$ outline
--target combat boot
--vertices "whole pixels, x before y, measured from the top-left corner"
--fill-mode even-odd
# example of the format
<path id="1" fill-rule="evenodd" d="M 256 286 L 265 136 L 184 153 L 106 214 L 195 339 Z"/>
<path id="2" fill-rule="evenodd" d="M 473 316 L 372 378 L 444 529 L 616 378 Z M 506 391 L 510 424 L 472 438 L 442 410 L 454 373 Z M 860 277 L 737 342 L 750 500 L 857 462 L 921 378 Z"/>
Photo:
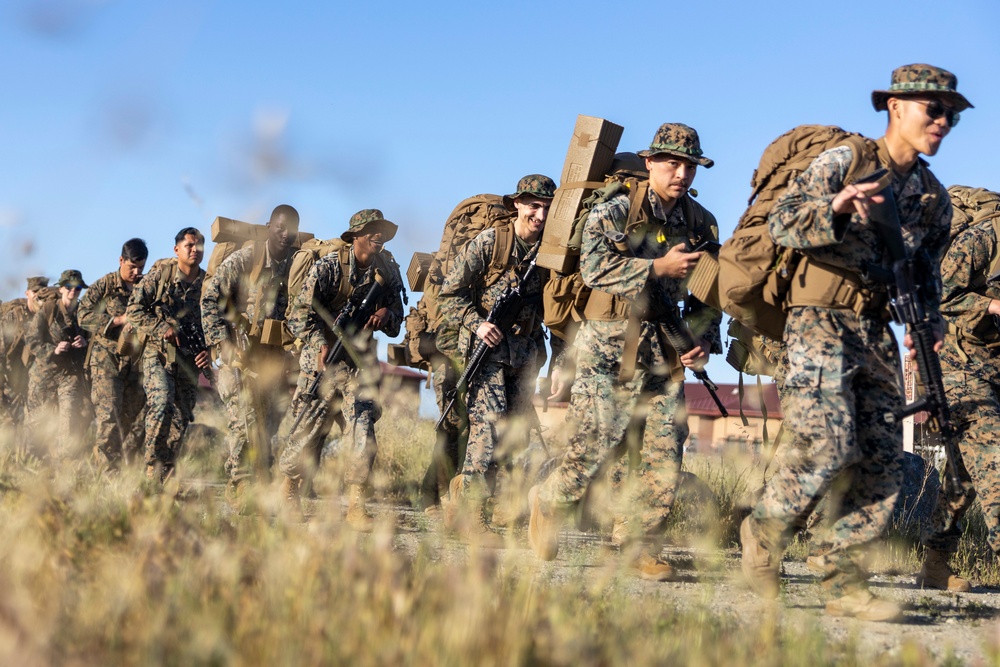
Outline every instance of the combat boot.
<path id="1" fill-rule="evenodd" d="M 506 547 L 502 535 L 495 532 L 486 520 L 483 508 L 472 509 L 470 520 L 463 521 L 463 525 L 459 529 L 459 537 L 471 546 L 492 549 L 498 549 Z"/>
<path id="2" fill-rule="evenodd" d="M 948 562 L 950 554 L 933 549 L 927 549 L 922 567 L 916 578 L 916 585 L 921 587 L 958 592 L 967 592 L 972 589 L 969 580 L 957 576 L 951 568 Z"/>
<path id="3" fill-rule="evenodd" d="M 459 473 L 449 481 L 449 492 L 447 498 L 441 498 L 443 513 L 442 513 L 445 526 L 448 530 L 455 531 L 458 527 L 458 516 L 460 509 L 460 504 L 462 488 L 462 475 Z"/>
<path id="4" fill-rule="evenodd" d="M 752 518 L 747 516 L 741 524 L 740 535 L 742 546 L 742 553 L 741 568 L 746 581 L 755 592 L 762 597 L 772 600 L 778 596 L 780 588 L 780 560 L 774 558 L 766 549 L 762 547 L 753 535 L 750 523 Z"/>
<path id="5" fill-rule="evenodd" d="M 537 556 L 543 560 L 548 561 L 554 560 L 558 554 L 559 542 L 559 521 L 557 516 L 544 513 L 538 496 L 539 486 L 533 486 L 529 491 L 528 497 L 530 510 L 528 537 L 530 545 Z"/>
<path id="6" fill-rule="evenodd" d="M 284 476 L 280 488 L 280 495 L 282 503 L 291 516 L 298 520 L 304 520 L 304 515 L 301 502 L 301 497 L 300 493 L 301 483 L 301 479 Z"/>
<path id="7" fill-rule="evenodd" d="M 374 526 L 374 517 L 367 512 L 365 508 L 365 502 L 363 490 L 361 484 L 354 484 L 349 486 L 348 491 L 348 508 L 345 518 L 349 526 L 356 531 L 361 532 L 371 532 Z"/>
<path id="8" fill-rule="evenodd" d="M 615 519 L 612 526 L 611 539 L 610 537 L 611 544 L 620 548 L 627 542 L 629 536 L 627 520 L 621 519 Z"/>
<path id="9" fill-rule="evenodd" d="M 839 617 L 854 617 L 860 620 L 880 622 L 897 622 L 903 620 L 903 613 L 901 607 L 893 602 L 876 597 L 866 589 L 861 589 L 827 602 L 824 609 L 828 615 Z"/>
<path id="10" fill-rule="evenodd" d="M 675 576 L 674 569 L 665 561 L 658 556 L 653 554 L 650 550 L 644 549 L 631 564 L 632 568 L 640 578 L 649 581 L 663 582 L 673 580 Z"/>

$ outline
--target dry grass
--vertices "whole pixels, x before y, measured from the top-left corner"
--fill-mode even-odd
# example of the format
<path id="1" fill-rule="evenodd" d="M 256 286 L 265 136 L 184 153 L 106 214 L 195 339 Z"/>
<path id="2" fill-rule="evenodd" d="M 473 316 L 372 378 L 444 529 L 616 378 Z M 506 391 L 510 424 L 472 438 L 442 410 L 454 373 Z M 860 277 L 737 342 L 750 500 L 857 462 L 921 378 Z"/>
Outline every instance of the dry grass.
<path id="1" fill-rule="evenodd" d="M 217 489 L 181 492 L 173 485 L 161 494 L 143 484 L 137 468 L 111 479 L 97 476 L 86 463 L 51 471 L 43 462 L 8 451 L 0 462 L 0 664 L 37 665 L 259 665 L 348 664 L 353 665 L 717 665 L 857 665 L 862 659 L 855 644 L 830 641 L 818 627 L 790 628 L 763 618 L 752 623 L 696 605 L 679 609 L 663 597 L 637 598 L 620 576 L 594 578 L 581 568 L 558 578 L 534 559 L 503 553 L 442 549 L 434 535 L 421 539 L 415 551 L 402 549 L 387 516 L 374 535 L 359 535 L 345 528 L 339 512 L 326 505 L 306 525 L 285 520 L 273 489 L 258 487 L 254 504 L 259 513 L 236 516 L 228 511 Z M 396 417 L 380 422 L 377 493 L 399 500 L 411 496 L 428 460 L 432 425 Z M 724 527 L 717 538 L 731 544 L 738 501 L 750 485 L 744 472 L 724 466 L 702 470 L 703 479 L 717 492 Z M 221 444 L 204 437 L 190 442 L 179 467 L 185 478 L 217 479 Z M 923 665 L 927 655 L 912 646 L 874 665 Z"/>

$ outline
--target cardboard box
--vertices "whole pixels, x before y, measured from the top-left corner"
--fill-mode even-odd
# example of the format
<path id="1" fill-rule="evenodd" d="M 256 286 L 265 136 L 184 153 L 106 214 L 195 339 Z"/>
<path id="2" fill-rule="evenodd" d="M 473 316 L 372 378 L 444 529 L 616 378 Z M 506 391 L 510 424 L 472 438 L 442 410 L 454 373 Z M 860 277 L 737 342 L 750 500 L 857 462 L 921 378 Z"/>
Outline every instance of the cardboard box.
<path id="1" fill-rule="evenodd" d="M 430 253 L 414 252 L 407 270 L 407 277 L 410 291 L 415 292 L 423 292 L 425 288 L 430 266 L 434 255 Z"/>
<path id="2" fill-rule="evenodd" d="M 250 240 L 263 240 L 267 238 L 267 225 L 254 224 L 223 217 L 216 217 L 211 226 L 211 240 L 216 243 L 229 242 L 241 243 Z M 312 233 L 300 231 L 293 243 L 293 247 L 299 247 L 306 241 L 315 237 Z"/>
<path id="3" fill-rule="evenodd" d="M 543 247 L 546 252 L 539 251 L 538 265 L 564 273 L 575 270 L 580 248 L 570 248 L 568 244 L 573 224 L 579 213 L 583 201 L 603 182 L 605 175 L 611 168 L 623 130 L 620 126 L 603 119 L 580 115 L 577 120 L 562 171 L 560 185 L 555 194 L 543 234 Z"/>

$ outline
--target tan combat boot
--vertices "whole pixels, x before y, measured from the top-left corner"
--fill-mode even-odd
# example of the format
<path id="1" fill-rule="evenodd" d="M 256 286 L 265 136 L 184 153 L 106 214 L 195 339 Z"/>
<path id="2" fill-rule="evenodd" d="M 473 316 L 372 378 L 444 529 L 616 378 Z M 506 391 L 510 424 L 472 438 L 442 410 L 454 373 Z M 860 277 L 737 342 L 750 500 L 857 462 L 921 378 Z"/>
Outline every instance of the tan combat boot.
<path id="1" fill-rule="evenodd" d="M 771 554 L 761 546 L 753 535 L 750 523 L 752 518 L 747 516 L 741 524 L 740 535 L 742 546 L 742 554 L 741 567 L 745 578 L 750 587 L 760 596 L 772 600 L 778 596 L 780 589 L 780 560 L 773 558 Z"/>
<path id="2" fill-rule="evenodd" d="M 841 617 L 855 617 L 861 620 L 880 622 L 898 622 L 904 618 L 901 607 L 893 602 L 876 597 L 866 589 L 861 589 L 839 598 L 828 601 L 825 606 L 826 613 L 832 616 Z"/>
<path id="3" fill-rule="evenodd" d="M 304 513 L 302 508 L 300 491 L 301 487 L 301 479 L 284 476 L 280 488 L 280 495 L 282 503 L 291 516 L 298 520 L 305 520 Z"/>
<path id="4" fill-rule="evenodd" d="M 471 510 L 471 516 L 466 517 L 459 529 L 459 535 L 463 541 L 474 547 L 493 549 L 505 548 L 504 538 L 492 529 L 487 521 L 482 506 Z"/>
<path id="5" fill-rule="evenodd" d="M 554 560 L 558 554 L 559 542 L 559 521 L 557 516 L 544 513 L 538 496 L 539 486 L 533 486 L 529 491 L 528 497 L 530 512 L 528 536 L 530 545 L 538 557 L 546 561 Z"/>
<path id="6" fill-rule="evenodd" d="M 460 510 L 460 506 L 462 487 L 462 475 L 459 473 L 449 481 L 449 491 L 447 499 L 441 498 L 442 514 L 445 526 L 448 530 L 455 531 L 458 527 L 458 517 Z"/>
<path id="7" fill-rule="evenodd" d="M 349 526 L 356 531 L 361 532 L 371 532 L 374 526 L 374 517 L 369 514 L 365 508 L 365 501 L 362 486 L 358 484 L 349 485 L 348 492 L 348 508 L 345 518 Z"/>
<path id="8" fill-rule="evenodd" d="M 642 579 L 649 581 L 663 582 L 673 580 L 675 576 L 674 569 L 666 562 L 658 556 L 653 554 L 650 549 L 644 549 L 631 564 L 632 569 L 636 571 L 637 575 Z"/>
<path id="9" fill-rule="evenodd" d="M 957 576 L 951 568 L 948 561 L 951 554 L 932 549 L 927 549 L 922 567 L 916 578 L 916 585 L 921 587 L 958 592 L 967 592 L 972 589 L 969 580 Z"/>

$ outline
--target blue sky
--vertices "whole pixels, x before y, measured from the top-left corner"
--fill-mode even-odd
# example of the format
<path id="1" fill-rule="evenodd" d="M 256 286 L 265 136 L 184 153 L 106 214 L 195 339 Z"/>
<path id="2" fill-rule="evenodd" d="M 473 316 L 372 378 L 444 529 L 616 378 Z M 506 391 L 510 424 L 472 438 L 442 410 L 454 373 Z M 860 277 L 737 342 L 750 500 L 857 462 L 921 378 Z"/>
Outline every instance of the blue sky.
<path id="1" fill-rule="evenodd" d="M 402 229 L 390 246 L 404 270 L 413 251 L 435 249 L 445 217 L 459 199 L 481 192 L 508 192 L 525 173 L 559 174 L 577 113 L 605 117 L 625 127 L 621 150 L 643 149 L 661 122 L 680 121 L 699 129 L 704 150 L 717 166 L 700 170 L 694 185 L 728 237 L 746 203 L 752 171 L 768 141 L 801 122 L 835 124 L 876 138 L 884 130 L 885 116 L 871 110 L 869 91 L 887 86 L 892 68 L 910 62 L 928 62 L 951 69 L 973 105 L 930 163 L 942 181 L 1000 189 L 996 161 L 1000 131 L 996 74 L 1000 60 L 1000 2 L 872 2 L 849 5 L 793 2 L 603 3 L 409 3 L 9 0 L 0 9 L 0 84 L 6 93 L 0 112 L 0 237 L 3 241 L 0 299 L 23 293 L 24 276 L 78 267 L 89 281 L 114 269 L 122 241 L 135 235 L 147 239 L 153 257 L 171 255 L 173 234 L 186 225 L 207 229 L 216 215 L 262 223 L 275 204 L 288 203 L 300 210 L 303 229 L 325 238 L 340 234 L 353 211 L 377 206 Z M 708 367 L 716 381 L 735 381 L 736 374 L 719 358 Z"/>

